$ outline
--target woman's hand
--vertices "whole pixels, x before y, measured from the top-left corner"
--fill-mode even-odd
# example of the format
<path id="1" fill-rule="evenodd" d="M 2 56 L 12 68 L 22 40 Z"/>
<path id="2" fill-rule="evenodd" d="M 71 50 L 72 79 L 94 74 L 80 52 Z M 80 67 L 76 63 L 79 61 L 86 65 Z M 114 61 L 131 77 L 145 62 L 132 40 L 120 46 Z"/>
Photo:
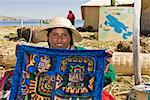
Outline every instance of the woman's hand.
<path id="1" fill-rule="evenodd" d="M 27 43 L 27 42 L 24 38 L 20 38 L 16 43 L 16 47 L 15 54 L 17 57 L 17 52 L 18 50 L 17 49 L 19 45 L 22 45 Z"/>
<path id="2" fill-rule="evenodd" d="M 17 49 L 20 44 L 19 43 L 16 45 L 15 52 L 16 57 L 17 55 L 18 49 Z"/>
<path id="3" fill-rule="evenodd" d="M 106 51 L 106 56 L 107 60 L 106 58 L 106 63 L 110 63 L 111 62 L 112 54 L 113 56 L 113 51 L 111 50 L 106 50 L 105 53 Z"/>
<path id="4" fill-rule="evenodd" d="M 113 51 L 111 50 L 107 50 L 105 51 L 106 53 L 106 65 L 104 73 L 106 73 L 108 70 L 109 64 L 110 64 L 113 53 Z"/>

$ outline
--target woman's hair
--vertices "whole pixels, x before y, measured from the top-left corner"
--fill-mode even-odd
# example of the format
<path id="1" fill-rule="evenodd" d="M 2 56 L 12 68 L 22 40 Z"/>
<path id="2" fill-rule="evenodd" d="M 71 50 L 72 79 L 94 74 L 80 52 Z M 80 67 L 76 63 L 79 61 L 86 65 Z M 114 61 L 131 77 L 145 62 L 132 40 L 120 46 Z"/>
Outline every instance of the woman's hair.
<path id="1" fill-rule="evenodd" d="M 72 13 L 71 9 L 69 12 L 70 13 Z"/>
<path id="2" fill-rule="evenodd" d="M 63 29 L 67 29 L 68 33 L 70 33 L 70 39 L 71 41 L 70 41 L 70 46 L 72 46 L 74 43 L 73 43 L 72 31 L 69 28 L 63 28 Z M 56 28 L 50 28 L 47 30 L 48 31 L 47 37 L 49 37 L 49 35 L 52 30 Z M 48 41 L 48 44 L 50 48 L 50 42 Z M 57 28 L 57 27 L 56 27 Z"/>

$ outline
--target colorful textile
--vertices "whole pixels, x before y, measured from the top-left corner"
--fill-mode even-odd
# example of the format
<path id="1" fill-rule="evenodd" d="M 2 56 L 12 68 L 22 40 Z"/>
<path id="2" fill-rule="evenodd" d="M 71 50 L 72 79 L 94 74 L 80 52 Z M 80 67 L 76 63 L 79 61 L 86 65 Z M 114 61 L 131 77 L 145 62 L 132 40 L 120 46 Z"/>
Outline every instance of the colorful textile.
<path id="1" fill-rule="evenodd" d="M 8 98 L 9 96 L 7 95 L 9 95 L 12 82 L 12 77 L 14 72 L 13 71 L 13 70 L 9 71 L 6 71 L 4 75 L 0 80 L 0 100 L 3 99 L 1 100 L 5 99 L 4 100 Z"/>
<path id="2" fill-rule="evenodd" d="M 103 90 L 102 93 L 102 100 L 116 100 L 116 98 L 112 95 L 107 92 L 108 91 Z"/>
<path id="3" fill-rule="evenodd" d="M 92 100 L 101 100 L 102 96 L 102 92 L 104 80 L 103 78 L 104 76 L 104 71 L 106 63 L 106 55 L 104 50 L 66 50 L 54 49 L 37 47 L 25 46 L 23 45 L 18 47 L 17 56 L 17 60 L 16 67 L 14 73 L 13 81 L 11 89 L 10 100 L 14 100 L 18 99 L 25 100 Z"/>
<path id="4" fill-rule="evenodd" d="M 108 85 L 109 84 L 115 80 L 116 76 L 115 70 L 112 64 L 110 63 L 109 62 L 107 70 L 105 66 L 105 70 L 106 72 L 104 74 L 104 86 Z M 106 53 L 106 57 L 112 57 L 112 53 L 111 55 L 112 51 L 107 51 Z M 85 48 L 76 46 L 76 50 L 87 50 Z"/>

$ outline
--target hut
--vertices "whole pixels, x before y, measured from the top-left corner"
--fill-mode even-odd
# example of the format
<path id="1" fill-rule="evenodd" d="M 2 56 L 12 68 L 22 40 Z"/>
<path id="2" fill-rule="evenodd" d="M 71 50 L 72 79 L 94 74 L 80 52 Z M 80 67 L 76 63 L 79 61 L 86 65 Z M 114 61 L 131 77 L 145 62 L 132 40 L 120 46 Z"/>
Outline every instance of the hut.
<path id="1" fill-rule="evenodd" d="M 92 26 L 93 30 L 98 30 L 98 25 L 99 27 L 98 23 L 99 25 L 98 21 L 99 23 L 99 10 L 100 6 L 104 6 L 105 5 L 109 6 L 110 4 L 109 0 L 104 0 L 106 1 L 102 0 L 91 0 L 81 5 L 81 8 L 82 18 L 84 21 L 84 28 L 87 28 L 88 26 Z"/>
<path id="2" fill-rule="evenodd" d="M 150 34 L 148 34 L 150 31 L 150 27 L 149 29 L 150 23 L 150 16 L 149 18 L 150 14 L 150 0 L 142 0 L 142 7 L 141 20 L 141 29 L 144 34 L 150 36 Z"/>
<path id="3" fill-rule="evenodd" d="M 119 5 L 129 6 L 133 6 L 134 0 L 125 0 L 127 1 L 120 0 L 116 0 L 116 1 L 114 0 L 92 0 L 91 0 L 81 5 L 81 8 L 82 18 L 84 21 L 84 28 L 88 28 L 86 27 L 91 26 L 94 30 L 98 31 L 99 23 L 99 19 L 100 7 L 104 6 Z M 115 4 L 114 3 L 114 2 L 115 1 Z"/>

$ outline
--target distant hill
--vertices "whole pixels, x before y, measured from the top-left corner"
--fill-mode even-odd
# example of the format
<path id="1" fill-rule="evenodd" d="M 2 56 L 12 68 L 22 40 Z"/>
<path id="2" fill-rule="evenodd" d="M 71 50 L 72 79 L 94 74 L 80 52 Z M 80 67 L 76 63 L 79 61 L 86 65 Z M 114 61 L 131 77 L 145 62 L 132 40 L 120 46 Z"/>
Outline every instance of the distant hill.
<path id="1" fill-rule="evenodd" d="M 9 21 L 14 20 L 12 21 L 17 21 L 17 19 L 13 17 L 11 17 L 0 15 L 0 21 Z"/>
<path id="2" fill-rule="evenodd" d="M 20 16 L 12 17 L 0 15 L 0 21 L 14 21 L 27 20 L 40 20 L 38 19 L 32 18 L 22 17 Z"/>

